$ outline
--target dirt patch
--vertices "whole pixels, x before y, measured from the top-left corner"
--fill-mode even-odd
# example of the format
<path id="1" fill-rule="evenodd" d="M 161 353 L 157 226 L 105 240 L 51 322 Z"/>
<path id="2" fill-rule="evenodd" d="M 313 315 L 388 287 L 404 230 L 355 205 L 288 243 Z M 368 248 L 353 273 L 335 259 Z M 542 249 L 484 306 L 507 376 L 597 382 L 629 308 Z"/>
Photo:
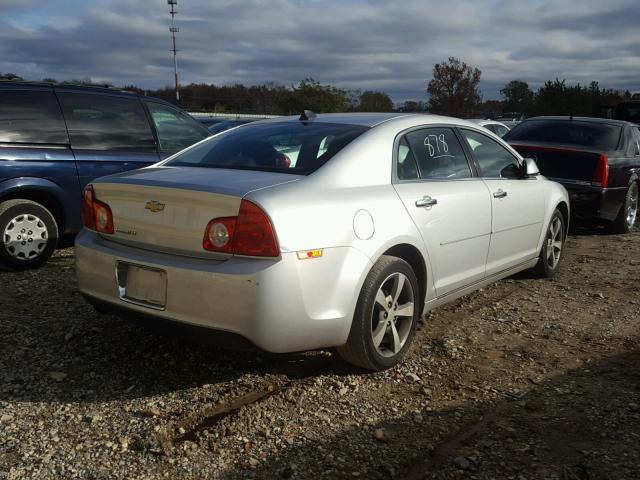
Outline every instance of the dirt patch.
<path id="1" fill-rule="evenodd" d="M 99 315 L 77 294 L 72 249 L 61 251 L 41 270 L 0 275 L 0 479 L 47 478 L 117 479 L 317 478 L 554 479 L 640 479 L 640 234 L 620 236 L 585 234 L 570 236 L 560 274 L 552 280 L 540 280 L 521 275 L 503 281 L 432 312 L 422 322 L 412 351 L 403 365 L 383 373 L 365 373 L 345 365 L 331 352 L 279 355 L 228 351 L 155 334 L 112 316 Z"/>

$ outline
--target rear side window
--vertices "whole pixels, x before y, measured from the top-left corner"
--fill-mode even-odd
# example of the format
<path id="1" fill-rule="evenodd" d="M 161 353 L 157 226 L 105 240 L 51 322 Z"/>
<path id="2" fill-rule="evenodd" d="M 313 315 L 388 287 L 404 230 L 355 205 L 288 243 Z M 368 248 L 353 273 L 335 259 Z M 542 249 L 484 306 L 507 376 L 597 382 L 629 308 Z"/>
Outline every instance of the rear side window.
<path id="1" fill-rule="evenodd" d="M 618 149 L 622 127 L 605 123 L 587 122 L 575 120 L 528 120 L 514 127 L 504 138 L 509 141 L 524 142 L 546 142 L 585 147 L 605 151 Z"/>
<path id="2" fill-rule="evenodd" d="M 150 125 L 140 101 L 136 98 L 126 98 L 110 95 L 71 93 L 59 93 L 58 94 L 67 124 L 72 147 L 81 149 L 142 151 L 152 151 L 156 149 L 155 141 Z"/>
<path id="3" fill-rule="evenodd" d="M 183 166 L 271 171 L 299 174 L 309 174 L 318 169 L 353 140 L 369 128 L 364 126 L 343 124 L 288 122 L 250 124 L 237 129 L 222 133 L 199 145 L 180 154 L 164 165 L 171 166 Z"/>
<path id="4" fill-rule="evenodd" d="M 399 180 L 416 180 L 420 178 L 415 158 L 407 142 L 406 137 L 402 137 L 398 145 L 397 166 L 397 176 Z"/>
<path id="5" fill-rule="evenodd" d="M 52 91 L 27 90 L 0 90 L 0 142 L 21 143 L 64 144 L 69 143 L 63 118 L 56 97 Z"/>
<path id="6" fill-rule="evenodd" d="M 154 122 L 158 136 L 161 150 L 171 152 L 181 150 L 207 137 L 209 133 L 205 127 L 191 117 L 184 113 L 165 105 L 155 102 L 146 102 Z"/>
<path id="7" fill-rule="evenodd" d="M 481 176 L 487 178 L 518 178 L 520 175 L 520 165 L 518 159 L 509 151 L 493 139 L 483 134 L 473 131 L 465 129 L 461 129 L 462 134 L 471 150 L 480 170 Z"/>
<path id="8" fill-rule="evenodd" d="M 453 130 L 449 128 L 426 128 L 413 131 L 405 135 L 407 143 L 410 148 L 422 179 L 452 179 L 467 178 L 471 176 L 470 168 L 463 149 L 458 140 Z M 401 171 L 405 170 L 404 163 L 398 163 L 398 173 L 399 179 Z M 399 146 L 398 162 L 401 160 L 402 141 Z M 411 166 L 410 162 L 406 165 Z"/>

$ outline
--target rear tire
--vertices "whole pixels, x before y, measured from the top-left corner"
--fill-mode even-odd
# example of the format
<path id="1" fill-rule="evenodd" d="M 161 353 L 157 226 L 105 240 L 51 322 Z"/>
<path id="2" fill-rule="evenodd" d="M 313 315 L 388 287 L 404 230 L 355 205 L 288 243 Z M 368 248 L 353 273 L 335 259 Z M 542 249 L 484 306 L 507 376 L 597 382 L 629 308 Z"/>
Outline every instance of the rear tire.
<path id="1" fill-rule="evenodd" d="M 40 204 L 29 200 L 15 199 L 0 203 L 0 264 L 10 269 L 17 270 L 35 269 L 45 263 L 54 251 L 58 240 L 58 229 L 55 219 L 49 210 Z"/>
<path id="2" fill-rule="evenodd" d="M 342 358 L 351 364 L 374 371 L 390 368 L 399 363 L 404 357 L 412 342 L 419 317 L 419 290 L 416 276 L 409 264 L 400 258 L 389 256 L 382 256 L 373 267 L 367 276 L 360 293 L 347 343 L 337 349 Z"/>
<path id="3" fill-rule="evenodd" d="M 612 233 L 616 233 L 623 234 L 631 232 L 634 228 L 637 222 L 638 206 L 638 196 L 639 190 L 637 182 L 633 182 L 629 187 L 626 193 L 624 202 L 616 219 L 611 226 Z"/>
<path id="4" fill-rule="evenodd" d="M 563 257 L 565 238 L 565 222 L 561 212 L 557 208 L 552 215 L 543 243 L 538 261 L 533 271 L 536 276 L 544 278 L 552 278 L 558 270 L 560 264 Z"/>

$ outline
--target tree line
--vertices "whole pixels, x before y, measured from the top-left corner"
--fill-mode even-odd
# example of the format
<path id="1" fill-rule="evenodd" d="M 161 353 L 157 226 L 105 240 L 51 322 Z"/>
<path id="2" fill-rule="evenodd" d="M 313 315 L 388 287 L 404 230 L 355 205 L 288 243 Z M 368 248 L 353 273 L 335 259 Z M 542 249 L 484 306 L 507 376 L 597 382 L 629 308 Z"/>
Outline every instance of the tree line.
<path id="1" fill-rule="evenodd" d="M 538 115 L 564 115 L 601 116 L 603 108 L 631 98 L 631 92 L 601 88 L 595 80 L 588 85 L 569 85 L 564 79 L 549 80 L 536 90 L 531 89 L 526 81 L 513 80 L 506 83 L 500 91 L 502 99 L 483 101 L 479 87 L 482 71 L 454 57 L 450 57 L 446 60 L 433 66 L 432 77 L 426 86 L 427 99 L 421 100 L 408 100 L 396 106 L 386 92 L 343 89 L 307 78 L 292 86 L 285 86 L 272 83 L 250 86 L 240 84 L 230 85 L 218 85 L 203 83 L 193 83 L 180 86 L 180 106 L 190 111 L 281 115 L 296 114 L 306 109 L 321 113 L 354 111 L 371 112 L 428 112 L 464 118 L 481 117 L 496 117 L 505 112 L 516 112 L 528 117 Z M 176 104 L 174 88 L 170 87 L 153 90 L 144 90 L 134 85 L 125 85 L 123 89 L 161 98 Z M 85 84 L 96 85 L 90 79 L 74 79 L 63 83 Z M 17 74 L 0 74 L 0 80 L 22 80 Z M 47 78 L 42 81 L 58 83 L 55 79 Z"/>

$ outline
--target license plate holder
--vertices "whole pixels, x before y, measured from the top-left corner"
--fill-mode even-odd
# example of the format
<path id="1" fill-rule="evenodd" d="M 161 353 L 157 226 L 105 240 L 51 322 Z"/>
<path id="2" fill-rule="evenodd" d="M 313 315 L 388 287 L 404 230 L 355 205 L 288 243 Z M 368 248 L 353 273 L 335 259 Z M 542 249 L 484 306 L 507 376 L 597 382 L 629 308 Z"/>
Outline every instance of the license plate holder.
<path id="1" fill-rule="evenodd" d="M 165 308 L 166 303 L 167 281 L 166 271 L 146 266 L 123 262 L 117 262 L 116 269 L 119 294 L 121 300 L 147 307 L 162 310 Z"/>

